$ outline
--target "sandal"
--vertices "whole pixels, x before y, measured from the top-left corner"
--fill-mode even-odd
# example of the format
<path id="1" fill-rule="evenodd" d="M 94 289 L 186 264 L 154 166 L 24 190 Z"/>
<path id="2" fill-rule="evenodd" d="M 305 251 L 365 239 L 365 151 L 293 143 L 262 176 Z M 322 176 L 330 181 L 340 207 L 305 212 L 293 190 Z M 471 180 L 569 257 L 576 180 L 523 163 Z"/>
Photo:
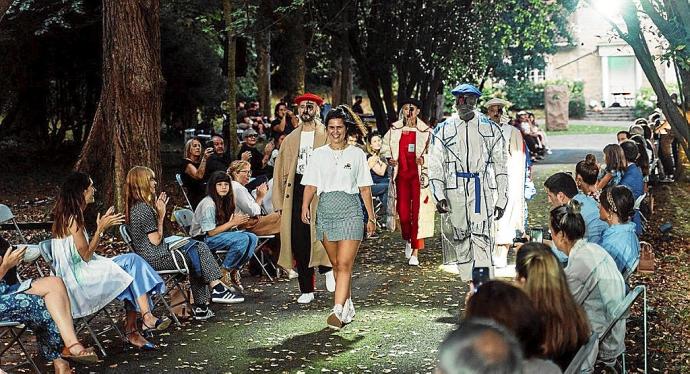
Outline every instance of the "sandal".
<path id="1" fill-rule="evenodd" d="M 148 342 L 141 346 L 135 345 L 129 338 L 130 335 L 134 333 L 138 333 L 138 330 L 134 329 L 134 330 L 127 331 L 125 332 L 127 340 L 128 343 L 132 346 L 138 349 L 145 351 L 153 351 L 157 349 L 157 348 L 153 343 L 146 341 Z"/>
<path id="2" fill-rule="evenodd" d="M 157 319 L 154 326 L 150 326 L 146 324 L 142 317 L 142 331 L 145 336 L 153 331 L 163 331 L 167 329 L 170 325 L 172 321 L 166 317 L 162 317 Z M 151 312 L 148 312 L 144 314 L 144 316 L 147 314 L 151 314 Z"/>
<path id="3" fill-rule="evenodd" d="M 92 364 L 97 363 L 99 359 L 97 355 L 93 350 L 93 348 L 85 348 L 80 342 L 76 342 L 68 347 L 64 347 L 61 353 L 61 357 L 64 359 L 68 359 L 77 363 L 86 364 Z M 78 345 L 83 349 L 76 354 L 71 354 L 70 349 Z"/>

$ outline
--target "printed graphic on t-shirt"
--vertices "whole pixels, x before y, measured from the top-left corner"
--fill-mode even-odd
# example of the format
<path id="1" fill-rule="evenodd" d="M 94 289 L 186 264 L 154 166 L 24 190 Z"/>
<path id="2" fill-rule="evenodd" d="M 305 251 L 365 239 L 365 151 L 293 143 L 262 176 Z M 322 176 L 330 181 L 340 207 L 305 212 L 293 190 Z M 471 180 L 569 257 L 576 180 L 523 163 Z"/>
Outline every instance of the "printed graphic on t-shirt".
<path id="1" fill-rule="evenodd" d="M 308 162 L 310 156 L 312 152 L 313 148 L 311 144 L 303 145 L 301 143 L 300 148 L 298 155 L 296 173 L 300 174 L 304 174 L 304 171 Z"/>

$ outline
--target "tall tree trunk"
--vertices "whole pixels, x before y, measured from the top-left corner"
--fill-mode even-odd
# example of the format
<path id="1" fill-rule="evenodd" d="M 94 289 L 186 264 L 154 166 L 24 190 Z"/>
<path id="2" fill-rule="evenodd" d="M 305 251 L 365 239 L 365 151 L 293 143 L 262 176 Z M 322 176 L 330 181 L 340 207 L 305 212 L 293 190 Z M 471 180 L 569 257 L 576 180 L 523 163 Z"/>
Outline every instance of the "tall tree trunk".
<path id="1" fill-rule="evenodd" d="M 228 150 L 231 155 L 235 155 L 239 151 L 239 147 L 237 135 L 237 123 L 236 100 L 237 91 L 236 86 L 236 67 L 235 63 L 236 51 L 236 36 L 234 32 L 232 20 L 232 0 L 223 0 L 223 11 L 226 30 L 226 40 L 227 70 L 228 92 L 226 109 L 228 121 L 228 133 L 224 135 Z"/>
<path id="2" fill-rule="evenodd" d="M 263 33 L 259 33 L 256 38 L 256 43 L 258 59 L 257 80 L 257 84 L 260 107 L 263 115 L 270 118 L 272 116 L 271 99 L 270 66 L 271 62 L 270 53 L 270 39 L 271 35 L 270 31 L 264 31 Z"/>
<path id="3" fill-rule="evenodd" d="M 296 97 L 305 92 L 306 58 L 307 49 L 305 35 L 304 25 L 303 6 L 294 12 L 292 17 L 288 17 L 284 26 L 284 31 L 288 37 L 286 41 L 286 47 L 287 53 L 286 60 L 293 62 L 287 65 L 287 71 L 286 75 L 287 79 L 286 85 L 288 104 L 293 103 Z"/>
<path id="4" fill-rule="evenodd" d="M 632 1 L 628 1 L 625 5 L 623 12 L 623 19 L 627 28 L 627 34 L 617 29 L 620 36 L 631 46 L 640 65 L 655 93 L 658 98 L 659 105 L 674 131 L 675 137 L 681 145 L 686 155 L 689 155 L 688 143 L 690 136 L 690 130 L 685 116 L 672 101 L 671 97 L 654 64 L 654 58 L 651 53 L 646 42 L 637 13 L 636 5 Z"/>
<path id="5" fill-rule="evenodd" d="M 103 202 L 114 203 L 120 212 L 124 208 L 123 191 L 126 175 L 130 168 L 137 165 L 149 166 L 160 179 L 161 173 L 160 147 L 161 105 L 164 82 L 161 71 L 160 50 L 160 0 L 103 0 L 103 83 L 100 99 L 91 130 L 75 169 L 89 173 L 97 185 Z"/>
<path id="6" fill-rule="evenodd" d="M 258 28 L 256 36 L 256 46 L 258 58 L 257 79 L 257 84 L 260 107 L 263 115 L 271 118 L 273 114 L 271 106 L 271 82 L 270 78 L 271 72 L 271 49 L 270 49 L 272 33 L 273 5 L 271 0 L 261 0 L 259 3 L 257 26 Z"/>
<path id="7" fill-rule="evenodd" d="M 341 53 L 335 61 L 334 72 L 335 70 L 335 75 L 333 79 L 333 106 L 343 104 L 352 105 L 353 74 L 352 73 L 352 57 L 347 40 L 347 36 L 346 32 L 342 32 L 334 38 L 338 46 L 336 49 Z"/>

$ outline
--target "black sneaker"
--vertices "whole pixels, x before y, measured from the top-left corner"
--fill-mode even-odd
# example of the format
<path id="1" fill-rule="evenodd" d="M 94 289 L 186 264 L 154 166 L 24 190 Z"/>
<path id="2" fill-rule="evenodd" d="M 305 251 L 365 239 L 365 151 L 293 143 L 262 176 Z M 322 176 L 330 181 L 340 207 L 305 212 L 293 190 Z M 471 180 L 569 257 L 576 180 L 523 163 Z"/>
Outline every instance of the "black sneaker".
<path id="1" fill-rule="evenodd" d="M 215 289 L 212 290 L 211 297 L 211 301 L 215 303 L 230 304 L 240 303 L 244 302 L 244 297 L 237 293 L 233 292 L 229 289 L 226 288 L 222 291 L 218 291 Z"/>
<path id="2" fill-rule="evenodd" d="M 193 318 L 196 320 L 206 320 L 214 316 L 215 316 L 214 312 L 209 308 L 206 306 L 196 306 L 193 310 Z"/>

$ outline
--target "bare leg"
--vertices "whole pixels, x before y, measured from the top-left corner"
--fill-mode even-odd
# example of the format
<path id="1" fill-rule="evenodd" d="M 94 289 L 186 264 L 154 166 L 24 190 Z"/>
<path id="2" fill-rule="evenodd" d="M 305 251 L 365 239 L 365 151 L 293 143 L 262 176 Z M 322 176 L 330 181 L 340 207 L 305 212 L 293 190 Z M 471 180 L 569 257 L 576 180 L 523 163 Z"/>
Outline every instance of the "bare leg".
<path id="1" fill-rule="evenodd" d="M 412 256 L 418 256 L 418 249 L 413 249 L 412 254 Z"/>
<path id="2" fill-rule="evenodd" d="M 56 374 L 66 374 L 71 373 L 71 369 L 69 363 L 65 360 L 61 358 L 60 358 L 53 360 L 54 369 Z"/>
<path id="3" fill-rule="evenodd" d="M 137 303 L 139 307 L 142 317 L 144 323 L 148 326 L 155 326 L 156 322 L 157 322 L 158 318 L 151 313 L 148 296 L 147 294 L 143 294 L 137 298 Z"/>
<path id="4" fill-rule="evenodd" d="M 361 241 L 353 240 L 342 240 L 337 243 L 337 267 L 334 267 L 334 271 L 336 275 L 336 287 L 334 299 L 336 305 L 344 305 L 348 298 L 350 298 L 351 288 L 351 278 L 354 261 Z"/>
<path id="5" fill-rule="evenodd" d="M 59 331 L 65 346 L 69 347 L 78 342 L 74 328 L 69 299 L 63 281 L 57 277 L 45 277 L 32 281 L 32 287 L 26 291 L 26 293 L 42 297 L 44 299 L 47 310 L 51 315 Z M 71 353 L 75 354 L 83 349 L 83 347 L 76 346 L 71 349 Z"/>
<path id="6" fill-rule="evenodd" d="M 142 347 L 149 342 L 139 333 L 137 326 L 137 319 L 138 313 L 134 310 L 126 310 L 125 330 L 126 336 L 129 342 L 133 345 L 137 347 Z"/>

